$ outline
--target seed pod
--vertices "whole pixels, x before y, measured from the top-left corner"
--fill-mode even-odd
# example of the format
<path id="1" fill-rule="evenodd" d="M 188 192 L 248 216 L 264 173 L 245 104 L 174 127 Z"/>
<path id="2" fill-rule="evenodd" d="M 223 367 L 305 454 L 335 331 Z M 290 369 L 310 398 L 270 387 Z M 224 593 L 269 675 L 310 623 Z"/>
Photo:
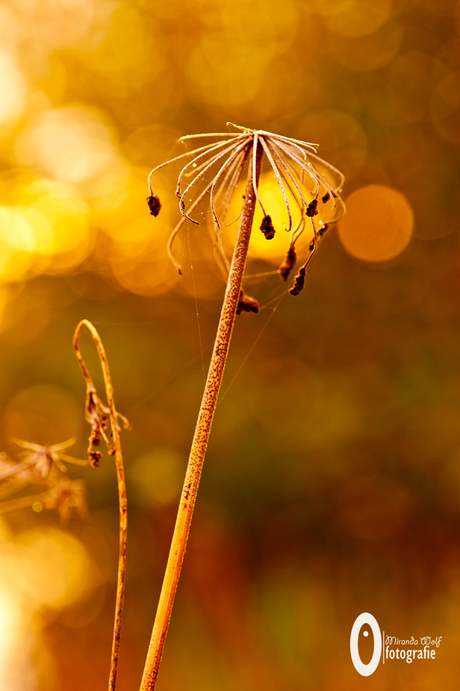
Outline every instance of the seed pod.
<path id="1" fill-rule="evenodd" d="M 146 200 L 150 210 L 150 214 L 154 216 L 155 217 L 157 217 L 160 211 L 161 207 L 161 203 L 158 196 L 157 196 L 153 194 L 146 198 Z"/>
<path id="2" fill-rule="evenodd" d="M 299 271 L 294 280 L 294 285 L 289 291 L 290 295 L 296 296 L 301 292 L 304 287 L 306 275 L 306 267 L 304 266 L 299 269 Z"/>
<path id="3" fill-rule="evenodd" d="M 90 464 L 94 468 L 96 468 L 100 467 L 100 461 L 102 457 L 102 455 L 101 451 L 97 450 L 91 450 L 88 452 Z"/>
<path id="4" fill-rule="evenodd" d="M 316 198 L 310 202 L 310 203 L 307 208 L 306 213 L 307 217 L 312 217 L 318 214 L 317 205 L 318 207 L 318 202 Z"/>
<path id="5" fill-rule="evenodd" d="M 293 246 L 290 246 L 286 255 L 284 262 L 280 265 L 279 270 L 282 280 L 286 281 L 289 275 L 294 267 L 297 257 L 295 249 Z"/>
<path id="6" fill-rule="evenodd" d="M 243 290 L 240 293 L 236 314 L 241 314 L 241 312 L 248 312 L 257 314 L 259 311 L 259 305 L 256 299 L 246 295 Z"/>
<path id="7" fill-rule="evenodd" d="M 263 219 L 260 228 L 264 235 L 267 240 L 273 239 L 275 234 L 275 230 L 273 226 L 272 220 L 270 215 L 266 215 Z"/>

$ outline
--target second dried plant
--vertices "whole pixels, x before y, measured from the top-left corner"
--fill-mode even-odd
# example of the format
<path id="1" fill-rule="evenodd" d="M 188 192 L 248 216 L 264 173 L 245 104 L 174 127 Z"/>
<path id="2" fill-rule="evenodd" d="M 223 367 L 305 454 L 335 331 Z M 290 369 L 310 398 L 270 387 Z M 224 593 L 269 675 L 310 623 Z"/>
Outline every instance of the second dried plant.
<path id="1" fill-rule="evenodd" d="M 111 377 L 106 352 L 98 332 L 91 322 L 85 319 L 78 324 L 74 334 L 73 344 L 76 355 L 86 383 L 86 393 L 85 416 L 91 427 L 88 450 L 89 461 L 93 467 L 98 467 L 102 456 L 101 443 L 105 442 L 109 455 L 115 458 L 118 485 L 119 501 L 119 555 L 114 627 L 113 632 L 111 660 L 108 687 L 109 691 L 115 691 L 117 679 L 120 647 L 121 630 L 126 578 L 127 528 L 127 500 L 124 467 L 121 445 L 119 419 L 121 420 L 125 429 L 130 429 L 129 421 L 116 410 Z M 95 342 L 103 374 L 107 404 L 103 403 L 98 394 L 89 371 L 82 356 L 80 348 L 80 337 L 83 330 L 87 330 Z"/>

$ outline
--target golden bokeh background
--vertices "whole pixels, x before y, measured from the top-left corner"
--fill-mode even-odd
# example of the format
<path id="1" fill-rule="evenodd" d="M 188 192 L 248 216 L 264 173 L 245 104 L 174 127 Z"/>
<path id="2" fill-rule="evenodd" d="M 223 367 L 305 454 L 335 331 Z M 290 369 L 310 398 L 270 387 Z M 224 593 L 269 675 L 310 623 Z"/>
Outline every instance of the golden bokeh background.
<path id="1" fill-rule="evenodd" d="M 408 690 L 457 689 L 460 599 L 460 238 L 459 231 L 460 137 L 460 3 L 456 0 L 53 0 L 0 0 L 0 429 L 2 460 L 18 453 L 13 437 L 49 446 L 76 437 L 75 456 L 84 457 L 89 429 L 84 420 L 84 385 L 71 345 L 77 321 L 86 317 L 97 325 L 109 355 L 118 408 L 134 426 L 123 438 L 130 508 L 127 594 L 119 678 L 119 690 L 138 688 L 224 285 L 212 253 L 210 212 L 200 210 L 200 226 L 187 223 L 174 248 L 184 270 L 181 278 L 167 256 L 167 240 L 179 217 L 173 167 L 159 170 L 153 183 L 163 205 L 159 218 L 152 219 L 145 202 L 149 169 L 184 151 L 176 139 L 185 134 L 226 131 L 226 121 L 320 144 L 319 155 L 345 174 L 346 216 L 330 230 L 309 268 L 305 292 L 293 299 L 274 271 L 287 251 L 281 227 L 270 245 L 256 228 L 248 274 L 272 274 L 248 279 L 248 291 L 260 301 L 261 313 L 238 318 L 157 691 Z M 117 561 L 117 495 L 113 462 L 105 457 L 99 470 L 69 466 L 68 476 L 86 482 L 89 516 L 73 511 L 66 525 L 41 503 L 0 516 L 0 688 L 4 691 L 98 691 L 107 687 Z M 386 632 L 397 637 L 443 636 L 435 661 L 387 664 L 365 680 L 350 664 L 349 640 L 352 623 L 363 610 L 372 612 Z M 282 202 L 268 175 L 263 177 L 263 192 L 278 228 L 286 223 Z M 89 338 L 82 345 L 98 386 L 102 380 Z M 231 226 L 223 242 L 229 247 L 236 226 Z"/>

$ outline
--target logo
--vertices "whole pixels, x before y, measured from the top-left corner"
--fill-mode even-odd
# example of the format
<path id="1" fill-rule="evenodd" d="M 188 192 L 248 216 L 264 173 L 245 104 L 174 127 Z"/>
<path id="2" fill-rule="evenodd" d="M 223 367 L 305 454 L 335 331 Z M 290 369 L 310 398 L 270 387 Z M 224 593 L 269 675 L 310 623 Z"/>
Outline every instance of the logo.
<path id="1" fill-rule="evenodd" d="M 376 669 L 380 661 L 382 650 L 382 635 L 377 621 L 373 615 L 369 613 L 363 613 L 358 616 L 353 625 L 350 638 L 350 649 L 352 661 L 355 668 L 362 676 L 370 676 Z M 370 663 L 364 664 L 361 660 L 358 643 L 359 641 L 359 635 L 362 628 L 365 624 L 369 625 L 372 631 L 374 640 L 374 648 L 372 657 Z M 363 635 L 367 636 L 369 631 L 364 631 Z"/>
<path id="2" fill-rule="evenodd" d="M 418 639 L 413 636 L 409 639 L 402 639 L 382 633 L 376 618 L 372 614 L 365 612 L 357 617 L 352 627 L 350 638 L 350 651 L 353 664 L 357 672 L 363 676 L 371 676 L 375 671 L 381 661 L 383 665 L 389 661 L 400 660 L 410 663 L 420 660 L 434 660 L 443 636 L 432 637 L 424 636 Z M 374 646 L 371 660 L 367 663 L 362 662 L 359 650 L 359 640 L 361 631 L 366 624 L 372 630 Z M 367 628 L 362 632 L 365 638 L 370 634 Z"/>

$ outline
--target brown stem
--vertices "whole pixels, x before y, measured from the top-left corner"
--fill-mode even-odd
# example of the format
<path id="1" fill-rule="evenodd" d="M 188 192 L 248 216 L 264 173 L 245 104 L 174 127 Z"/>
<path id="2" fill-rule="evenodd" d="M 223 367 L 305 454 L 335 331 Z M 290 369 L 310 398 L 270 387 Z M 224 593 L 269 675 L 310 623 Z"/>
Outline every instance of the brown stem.
<path id="1" fill-rule="evenodd" d="M 141 691 L 154 691 L 172 610 L 175 595 L 183 561 L 203 464 L 228 352 L 241 289 L 256 204 L 255 190 L 258 184 L 263 151 L 259 144 L 257 151 L 255 168 L 250 164 L 238 235 L 230 268 L 228 280 L 213 351 L 190 454 L 173 536 L 148 652 L 141 684 Z"/>
<path id="2" fill-rule="evenodd" d="M 92 323 L 85 319 L 80 322 L 76 329 L 73 342 L 76 355 L 87 384 L 87 391 L 94 395 L 96 391 L 90 375 L 79 349 L 79 338 L 81 330 L 84 326 L 89 330 L 96 344 L 103 373 L 111 426 L 113 448 L 108 451 L 114 454 L 117 474 L 119 501 L 119 555 L 115 612 L 110 671 L 108 691 L 115 691 L 118 666 L 121 630 L 121 622 L 125 590 L 126 570 L 127 524 L 127 501 L 125 480 L 120 438 L 120 429 L 118 423 L 119 415 L 116 410 L 111 379 L 108 362 L 104 347 L 99 335 Z M 127 422 L 124 418 L 125 426 Z"/>

